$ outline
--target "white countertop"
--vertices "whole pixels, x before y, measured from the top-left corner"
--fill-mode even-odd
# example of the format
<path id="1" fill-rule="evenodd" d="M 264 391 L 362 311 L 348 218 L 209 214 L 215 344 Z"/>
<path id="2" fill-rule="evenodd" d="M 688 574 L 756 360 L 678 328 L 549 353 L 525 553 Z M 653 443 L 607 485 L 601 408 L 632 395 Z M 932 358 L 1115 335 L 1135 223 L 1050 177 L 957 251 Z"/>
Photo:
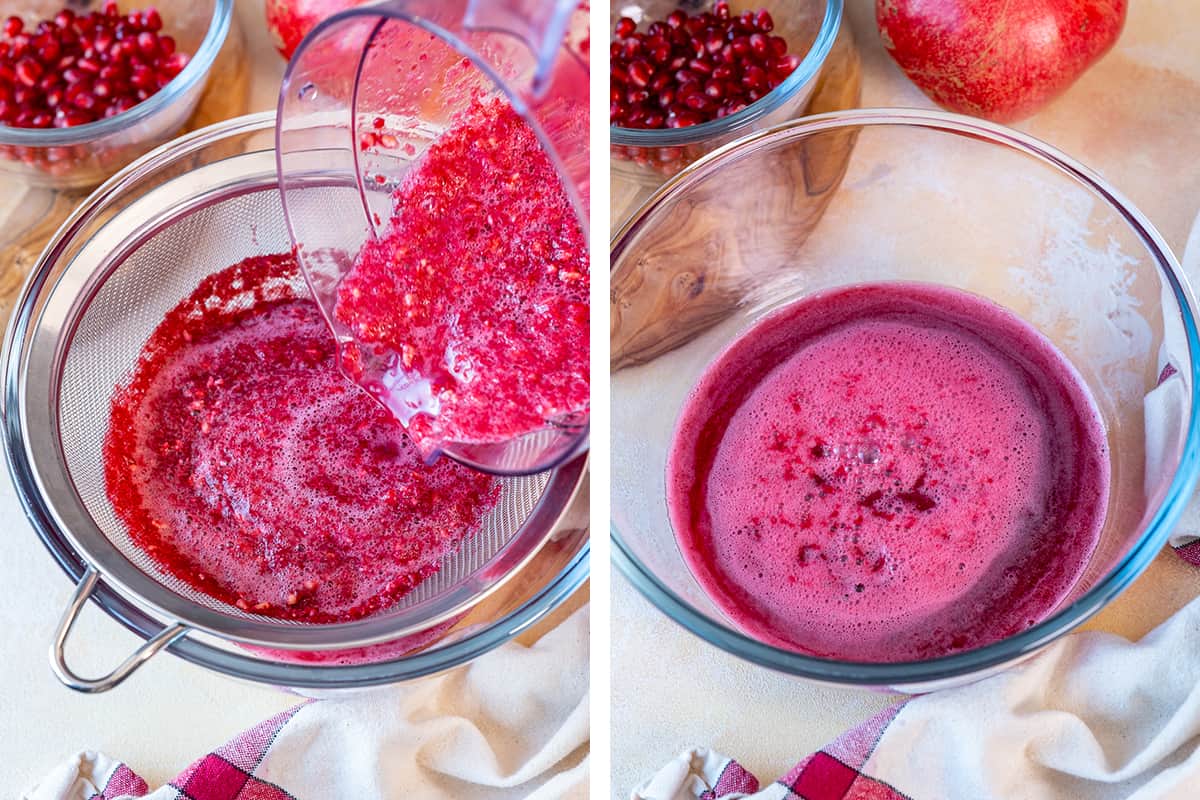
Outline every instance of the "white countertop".
<path id="1" fill-rule="evenodd" d="M 690 746 L 709 745 L 737 759 L 764 782 L 776 779 L 804 756 L 891 702 L 888 696 L 815 686 L 750 665 L 707 645 L 663 616 L 617 574 L 612 589 L 613 794 L 620 798 L 677 753 Z M 1064 149 L 1107 177 L 1150 217 L 1180 257 L 1200 204 L 1200 139 L 1195 128 L 1200 118 L 1200 51 L 1193 46 L 1200 31 L 1200 18 L 1180 16 L 1178 4 L 1163 0 L 1144 0 L 1131 4 L 1127 26 L 1116 49 L 1088 73 L 1065 96 L 1019 127 Z M 1164 551 L 1132 588 L 1087 625 L 1137 638 L 1200 593 L 1200 570 L 1188 567 L 1172 553 Z M 871 0 L 848 0 L 848 13 L 863 59 L 863 105 L 933 107 L 903 76 L 877 42 Z"/>
<path id="2" fill-rule="evenodd" d="M 6 796 L 26 788 L 63 759 L 81 749 L 98 749 L 126 762 L 154 788 L 173 777 L 193 760 L 244 729 L 299 701 L 282 692 L 225 678 L 166 654 L 153 658 L 123 685 L 105 694 L 84 696 L 62 687 L 51 673 L 47 656 L 55 625 L 74 587 L 42 546 L 24 517 L 6 469 L 0 475 L 0 581 L 5 587 L 5 602 L 0 605 L 0 629 L 5 633 L 0 665 L 0 783 Z M 70 663 L 83 674 L 106 672 L 126 657 L 139 643 L 134 636 L 89 603 L 69 640 Z M 262 0 L 238 0 L 238 14 L 254 67 L 251 110 L 273 109 L 284 63 L 270 45 L 263 20 Z"/>

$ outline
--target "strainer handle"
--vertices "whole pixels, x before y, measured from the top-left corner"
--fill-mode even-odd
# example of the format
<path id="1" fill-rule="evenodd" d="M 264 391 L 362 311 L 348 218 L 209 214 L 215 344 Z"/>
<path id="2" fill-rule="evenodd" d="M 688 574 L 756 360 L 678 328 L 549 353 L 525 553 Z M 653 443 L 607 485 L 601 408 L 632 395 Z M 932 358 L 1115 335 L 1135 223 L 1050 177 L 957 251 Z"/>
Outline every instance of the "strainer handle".
<path id="1" fill-rule="evenodd" d="M 65 662 L 65 643 L 82 607 L 98 583 L 99 575 L 94 569 L 89 568 L 80 580 L 70 604 L 60 619 L 51 651 L 51 666 L 58 679 L 67 687 L 85 693 L 100 693 L 113 688 L 121 683 L 134 671 L 163 648 L 187 633 L 188 627 L 178 623 L 165 627 L 157 634 L 143 643 L 139 648 L 117 667 L 106 675 L 93 679 L 81 678 Z"/>

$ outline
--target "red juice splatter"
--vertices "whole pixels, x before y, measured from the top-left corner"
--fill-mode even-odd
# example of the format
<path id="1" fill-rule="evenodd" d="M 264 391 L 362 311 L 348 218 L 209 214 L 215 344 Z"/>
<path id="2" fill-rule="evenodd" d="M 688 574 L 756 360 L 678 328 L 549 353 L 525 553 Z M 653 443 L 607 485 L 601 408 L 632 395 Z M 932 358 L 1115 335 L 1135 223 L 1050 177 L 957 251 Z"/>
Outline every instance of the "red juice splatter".
<path id="1" fill-rule="evenodd" d="M 298 267 L 289 254 L 248 259 L 208 278 L 164 318 L 145 345 L 131 378 L 115 393 L 104 453 L 108 496 L 133 539 L 163 569 L 204 593 L 254 613 L 307 622 L 335 622 L 363 617 L 391 605 L 439 568 L 440 560 L 479 527 L 498 499 L 499 485 L 490 478 L 447 461 L 426 468 L 395 419 L 337 370 L 335 341 L 299 278 Z"/>
<path id="2" fill-rule="evenodd" d="M 1097 543 L 1107 507 L 1109 468 L 1103 424 L 1083 382 L 1068 361 L 1031 327 L 1000 307 L 963 292 L 921 284 L 876 284 L 831 291 L 799 301 L 760 321 L 709 366 L 681 412 L 668 462 L 668 507 L 681 551 L 700 585 L 742 630 L 773 645 L 829 658 L 881 662 L 926 659 L 980 646 L 1026 629 L 1049 614 L 1076 585 Z"/>
<path id="3" fill-rule="evenodd" d="M 429 149 L 397 189 L 388 233 L 367 243 L 338 289 L 335 317 L 355 340 L 344 352 L 348 373 L 386 402 L 426 456 L 443 442 L 496 443 L 546 427 L 547 420 L 588 408 L 589 262 L 584 233 L 552 163 L 531 129 L 504 99 L 473 102 Z"/>

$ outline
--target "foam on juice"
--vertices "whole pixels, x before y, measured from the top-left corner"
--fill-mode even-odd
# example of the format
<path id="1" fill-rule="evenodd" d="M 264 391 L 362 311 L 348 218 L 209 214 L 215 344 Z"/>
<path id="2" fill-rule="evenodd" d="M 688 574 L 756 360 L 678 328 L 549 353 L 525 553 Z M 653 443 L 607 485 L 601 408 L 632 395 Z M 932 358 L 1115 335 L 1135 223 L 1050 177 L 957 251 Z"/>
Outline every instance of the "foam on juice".
<path id="1" fill-rule="evenodd" d="M 166 316 L 144 348 L 132 377 L 115 395 L 105 449 L 107 489 L 115 511 L 137 544 L 165 570 L 194 588 L 248 611 L 307 622 L 333 622 L 365 616 L 392 604 L 439 568 L 441 560 L 479 527 L 498 499 L 499 486 L 493 479 L 445 460 L 427 468 L 399 424 L 364 391 L 344 378 L 336 366 L 336 345 L 316 305 L 306 295 L 292 256 L 255 257 L 213 275 Z"/>
<path id="2" fill-rule="evenodd" d="M 1085 386 L 1069 362 L 1041 335 L 1009 312 L 983 299 L 951 289 L 919 284 L 874 284 L 832 291 L 799 301 L 756 324 L 708 368 L 681 412 L 668 464 L 668 506 L 681 551 L 702 587 L 742 630 L 770 644 L 820 656 L 861 661 L 917 660 L 978 647 L 1029 627 L 1049 614 L 1077 583 L 1098 540 L 1107 505 L 1109 469 L 1103 424 Z"/>

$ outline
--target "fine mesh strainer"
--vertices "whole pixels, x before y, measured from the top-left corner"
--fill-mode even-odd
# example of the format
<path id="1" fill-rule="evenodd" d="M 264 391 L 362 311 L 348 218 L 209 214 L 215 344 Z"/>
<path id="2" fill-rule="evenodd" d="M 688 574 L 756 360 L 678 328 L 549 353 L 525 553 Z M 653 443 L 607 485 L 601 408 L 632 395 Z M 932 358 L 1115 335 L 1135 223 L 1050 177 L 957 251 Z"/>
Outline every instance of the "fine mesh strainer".
<path id="1" fill-rule="evenodd" d="M 19 493 L 42 538 L 81 585 L 61 624 L 52 655 L 60 678 L 74 688 L 93 692 L 113 687 L 163 646 L 230 674 L 294 686 L 338 686 L 388 682 L 450 666 L 505 641 L 513 613 L 534 619 L 568 594 L 586 575 L 586 526 L 566 527 L 564 516 L 585 475 L 583 458 L 551 471 L 501 479 L 501 497 L 495 509 L 429 579 L 387 611 L 362 620 L 336 624 L 305 624 L 246 613 L 191 588 L 163 570 L 134 544 L 110 504 L 105 487 L 102 453 L 112 393 L 129 375 L 143 344 L 163 317 L 206 276 L 248 257 L 290 250 L 277 182 L 272 115 L 260 115 L 220 124 L 155 151 L 114 178 L 87 201 L 50 243 L 26 286 L 9 331 L 5 364 L 6 447 Z M 63 649 L 73 619 L 89 594 L 148 641 L 112 674 L 93 680 L 78 677 L 66 665 Z M 434 645 L 414 656 L 381 662 L 314 666 L 294 664 L 295 656 L 397 642 L 409 638 Z M 320 154 L 314 152 L 308 190 L 321 193 Z M 297 295 L 306 295 L 304 281 L 296 280 Z"/>

